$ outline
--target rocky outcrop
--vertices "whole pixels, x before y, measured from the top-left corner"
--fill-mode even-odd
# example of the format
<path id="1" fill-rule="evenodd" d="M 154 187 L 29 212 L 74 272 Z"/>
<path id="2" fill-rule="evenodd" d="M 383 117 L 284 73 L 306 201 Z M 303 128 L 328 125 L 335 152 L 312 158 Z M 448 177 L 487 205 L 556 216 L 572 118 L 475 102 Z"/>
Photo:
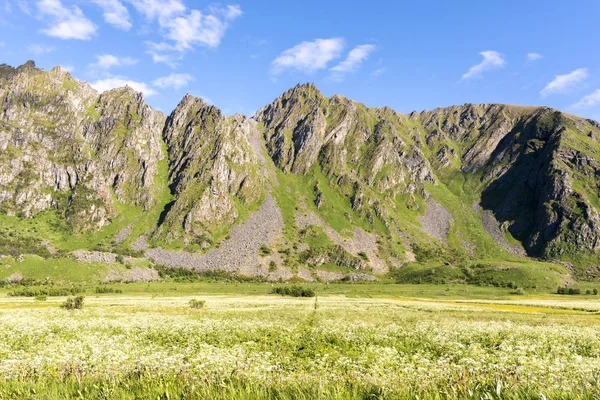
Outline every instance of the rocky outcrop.
<path id="1" fill-rule="evenodd" d="M 264 178 L 259 172 L 259 157 L 253 150 L 250 140 L 250 130 L 256 129 L 255 125 L 243 116 L 225 117 L 217 107 L 208 105 L 200 99 L 187 95 L 168 118 L 164 132 L 164 138 L 167 145 L 169 161 L 169 184 L 175 200 L 168 206 L 155 236 L 169 242 L 176 240 L 182 240 L 187 243 L 195 243 L 205 248 L 211 247 L 216 235 L 229 230 L 240 215 L 240 208 L 257 204 L 264 196 Z"/>
<path id="2" fill-rule="evenodd" d="M 357 194 L 363 186 L 372 186 L 383 192 L 394 194 L 402 192 L 422 190 L 423 182 L 436 183 L 429 163 L 415 143 L 409 138 L 403 121 L 406 117 L 402 116 L 387 108 L 379 109 L 368 109 L 363 105 L 338 95 L 327 100 L 313 84 L 297 86 L 258 112 L 253 118 L 263 125 L 269 153 L 278 167 L 284 171 L 296 174 L 305 174 L 317 164 L 334 182 L 347 186 L 355 186 Z"/>
<path id="3" fill-rule="evenodd" d="M 215 269 L 273 279 L 371 279 L 367 272 L 380 275 L 405 263 L 436 259 L 449 263 L 512 253 L 523 256 L 521 248 L 508 243 L 506 234 L 519 241 L 529 256 L 572 261 L 580 255 L 600 262 L 600 124 L 543 107 L 524 107 L 496 104 L 462 105 L 403 115 L 388 108 L 370 108 L 339 95 L 327 98 L 312 84 L 298 85 L 249 118 L 238 115 L 227 117 L 217 108 L 189 95 L 184 98 L 168 118 L 147 106 L 141 94 L 125 87 L 100 94 L 59 68 L 44 72 L 30 62 L 17 68 L 0 65 L 0 213 L 27 220 L 49 210 L 57 217 L 43 227 L 63 234 L 87 235 L 82 249 L 145 253 L 154 263 L 203 271 Z M 27 240 L 27 247 L 45 255 L 41 230 L 0 242 L 8 250 L 19 240 Z M 115 255 L 85 252 L 75 254 L 82 262 Z M 61 249 L 60 243 L 49 243 L 54 252 Z"/>
<path id="4" fill-rule="evenodd" d="M 4 66 L 0 74 L 0 208 L 7 214 L 29 218 L 44 210 L 55 209 L 64 214 L 74 232 L 96 230 L 110 223 L 110 219 L 116 214 L 114 201 L 146 207 L 154 203 L 154 179 L 158 161 L 162 158 L 160 133 L 164 124 L 164 116 L 146 105 L 141 95 L 128 88 L 113 90 L 100 95 L 87 84 L 76 80 L 58 67 L 46 72 L 36 68 L 33 62 L 14 69 Z"/>

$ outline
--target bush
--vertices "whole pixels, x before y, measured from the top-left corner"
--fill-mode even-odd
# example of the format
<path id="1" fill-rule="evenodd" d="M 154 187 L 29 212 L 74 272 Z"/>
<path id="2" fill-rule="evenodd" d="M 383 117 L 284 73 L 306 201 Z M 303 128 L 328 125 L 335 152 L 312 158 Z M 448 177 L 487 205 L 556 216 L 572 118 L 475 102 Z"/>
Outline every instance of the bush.
<path id="1" fill-rule="evenodd" d="M 196 309 L 200 309 L 204 307 L 205 303 L 205 301 L 203 300 L 199 300 L 193 299 L 189 301 L 189 304 L 190 308 Z"/>
<path id="2" fill-rule="evenodd" d="M 598 290 L 599 289 L 595 288 L 593 290 L 593 295 L 598 295 Z"/>
<path id="3" fill-rule="evenodd" d="M 81 309 L 83 308 L 84 296 L 79 295 L 79 296 L 74 297 L 70 297 L 63 303 L 62 303 L 60 307 L 64 309 L 69 310 Z"/>
<path id="4" fill-rule="evenodd" d="M 578 288 L 573 288 L 559 287 L 557 290 L 557 294 L 568 295 L 577 295 L 581 294 L 581 290 Z"/>
<path id="5" fill-rule="evenodd" d="M 38 301 L 47 301 L 47 295 L 37 295 L 39 296 L 35 296 L 35 300 Z"/>
<path id="6" fill-rule="evenodd" d="M 315 297 L 315 293 L 312 289 L 308 288 L 303 288 L 295 285 L 290 287 L 277 287 L 272 289 L 270 293 L 273 294 L 280 294 L 281 296 L 302 297 Z"/>
<path id="7" fill-rule="evenodd" d="M 99 294 L 112 293 L 122 293 L 124 292 L 120 289 L 116 289 L 111 287 L 105 286 L 99 286 L 95 288 L 95 293 Z"/>
<path id="8" fill-rule="evenodd" d="M 277 271 L 277 265 L 275 261 L 271 260 L 269 264 L 269 272 L 273 272 Z"/>
<path id="9" fill-rule="evenodd" d="M 588 289 L 586 291 L 586 295 L 591 295 L 592 294 L 592 290 Z"/>
<path id="10" fill-rule="evenodd" d="M 260 248 L 260 253 L 263 257 L 264 256 L 268 255 L 272 253 L 272 251 L 266 244 L 262 244 Z"/>
<path id="11" fill-rule="evenodd" d="M 524 295 L 525 293 L 523 289 L 518 287 L 515 290 L 511 291 L 511 294 L 518 295 Z"/>
<path id="12" fill-rule="evenodd" d="M 20 289 L 16 289 L 13 291 L 8 293 L 9 296 L 14 297 L 33 297 L 47 295 L 45 296 L 52 297 L 75 295 L 84 292 L 84 289 L 80 287 L 60 288 L 53 287 L 47 288 L 49 287 L 37 288 L 27 287 Z"/>

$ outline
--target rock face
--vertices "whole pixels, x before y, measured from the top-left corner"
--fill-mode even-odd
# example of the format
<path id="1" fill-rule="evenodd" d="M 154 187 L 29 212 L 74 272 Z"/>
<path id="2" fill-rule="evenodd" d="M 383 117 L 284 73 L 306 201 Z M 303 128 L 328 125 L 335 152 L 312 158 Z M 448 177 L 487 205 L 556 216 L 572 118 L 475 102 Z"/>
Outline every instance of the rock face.
<path id="1" fill-rule="evenodd" d="M 530 256 L 576 262 L 583 253 L 588 261 L 600 260 L 600 124 L 543 107 L 523 107 L 495 104 L 463 105 L 404 115 L 387 108 L 370 108 L 338 95 L 327 99 L 313 84 L 297 85 L 249 119 L 241 115 L 224 116 L 220 110 L 188 94 L 168 118 L 146 105 L 142 96 L 128 87 L 100 93 L 58 68 L 45 72 L 30 62 L 17 68 L 0 65 L 0 218 L 18 218 L 24 225 L 34 218 L 44 229 L 32 233 L 24 227 L 21 238 L 40 255 L 49 254 L 48 248 L 63 250 L 60 237 L 86 235 L 80 250 L 102 250 L 105 255 L 134 250 L 157 264 L 203 270 L 222 270 L 279 279 L 368 279 L 409 262 L 478 260 L 491 257 Z M 42 233 L 61 228 L 61 234 L 48 242 Z M 57 216 L 60 228 L 44 221 L 47 212 Z M 0 242 L 0 249 L 12 246 L 13 242 Z M 130 219 L 131 209 L 140 215 Z"/>
<path id="2" fill-rule="evenodd" d="M 484 208 L 492 211 L 503 227 L 522 243 L 529 255 L 547 258 L 557 258 L 567 253 L 587 252 L 594 253 L 599 249 L 600 229 L 599 211 L 596 207 L 600 187 L 597 178 L 600 174 L 600 147 L 594 139 L 598 132 L 597 123 L 569 115 L 547 108 L 535 108 L 498 105 L 468 105 L 437 110 L 421 115 L 423 126 L 443 133 L 433 142 L 456 142 L 463 148 L 460 163 L 463 172 L 478 176 L 481 183 L 481 203 Z"/>
<path id="3" fill-rule="evenodd" d="M 97 230 L 110 223 L 110 219 L 116 215 L 115 202 L 148 207 L 154 203 L 154 179 L 158 162 L 163 156 L 161 150 L 161 131 L 164 124 L 164 116 L 146 105 L 142 96 L 128 88 L 113 90 L 100 95 L 85 83 L 79 82 L 58 67 L 48 72 L 37 69 L 31 61 L 16 69 L 2 65 L 0 77 L 0 207 L 4 213 L 28 218 L 48 209 L 55 209 L 64 214 L 73 232 Z"/>
<path id="4" fill-rule="evenodd" d="M 188 95 L 181 102 L 168 119 L 164 132 L 164 138 L 167 144 L 169 160 L 169 184 L 175 199 L 169 206 L 156 234 L 168 242 L 178 239 L 194 242 L 203 247 L 212 245 L 213 236 L 220 232 L 229 230 L 240 215 L 240 208 L 248 207 L 264 199 L 264 180 L 259 173 L 258 157 L 250 144 L 248 131 L 255 126 L 243 116 L 225 117 L 216 107 L 205 104 L 202 100 Z"/>

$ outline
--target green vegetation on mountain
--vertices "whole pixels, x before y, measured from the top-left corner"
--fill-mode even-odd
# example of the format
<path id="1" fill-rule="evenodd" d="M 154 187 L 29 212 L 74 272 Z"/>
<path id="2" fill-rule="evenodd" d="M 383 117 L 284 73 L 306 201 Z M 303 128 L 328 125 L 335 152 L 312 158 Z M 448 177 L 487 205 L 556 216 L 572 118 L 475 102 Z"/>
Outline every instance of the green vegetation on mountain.
<path id="1" fill-rule="evenodd" d="M 141 94 L 125 87 L 100 94 L 59 68 L 43 72 L 31 62 L 17 68 L 2 65 L 0 74 L 0 256 L 13 272 L 28 273 L 39 266 L 78 263 L 74 250 L 89 251 L 89 261 L 98 268 L 91 279 L 99 281 L 112 271 L 123 272 L 122 264 L 113 262 L 116 255 L 144 260 L 141 268 L 167 266 L 199 271 L 217 270 L 271 280 L 369 280 L 388 276 L 400 282 L 464 282 L 486 285 L 549 288 L 600 277 L 600 141 L 600 124 L 547 108 L 490 104 L 457 106 L 406 115 L 385 108 L 370 108 L 338 95 L 327 98 L 312 84 L 295 86 L 251 118 L 230 116 L 192 96 L 186 96 L 168 118 L 147 106 Z"/>

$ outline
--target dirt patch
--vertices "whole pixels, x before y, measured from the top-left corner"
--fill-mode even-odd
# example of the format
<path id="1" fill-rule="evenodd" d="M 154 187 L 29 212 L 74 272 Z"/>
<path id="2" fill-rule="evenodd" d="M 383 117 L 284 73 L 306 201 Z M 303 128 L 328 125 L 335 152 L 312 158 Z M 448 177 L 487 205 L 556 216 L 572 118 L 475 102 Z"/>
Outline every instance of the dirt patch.
<path id="1" fill-rule="evenodd" d="M 98 263 L 113 264 L 117 262 L 117 255 L 112 253 L 97 252 L 87 251 L 75 251 L 71 253 L 75 258 L 78 262 L 85 263 Z"/>
<path id="2" fill-rule="evenodd" d="M 314 280 L 313 275 L 312 277 L 311 271 L 305 268 L 301 267 L 299 267 L 298 270 L 298 276 L 302 279 L 309 282 L 313 282 Z"/>
<path id="3" fill-rule="evenodd" d="M 427 201 L 427 206 L 425 215 L 418 218 L 423 230 L 428 234 L 439 240 L 439 241 L 446 242 L 448 233 L 454 221 L 452 215 L 439 203 L 430 197 Z"/>
<path id="4" fill-rule="evenodd" d="M 106 278 L 104 278 L 102 282 L 106 283 L 113 282 L 151 282 L 160 280 L 160 276 L 156 270 L 149 268 L 132 268 L 134 269 L 123 271 L 109 271 Z"/>
<path id="5" fill-rule="evenodd" d="M 320 270 L 316 270 L 316 273 L 320 280 L 325 282 L 344 281 L 348 282 L 371 281 L 375 281 L 378 279 L 372 275 L 361 273 L 354 273 L 346 274 L 339 272 L 335 272 Z"/>
<path id="6" fill-rule="evenodd" d="M 124 228 L 119 231 L 115 236 L 114 241 L 116 245 L 120 245 L 128 238 L 130 234 L 132 229 L 132 224 L 128 225 Z"/>

